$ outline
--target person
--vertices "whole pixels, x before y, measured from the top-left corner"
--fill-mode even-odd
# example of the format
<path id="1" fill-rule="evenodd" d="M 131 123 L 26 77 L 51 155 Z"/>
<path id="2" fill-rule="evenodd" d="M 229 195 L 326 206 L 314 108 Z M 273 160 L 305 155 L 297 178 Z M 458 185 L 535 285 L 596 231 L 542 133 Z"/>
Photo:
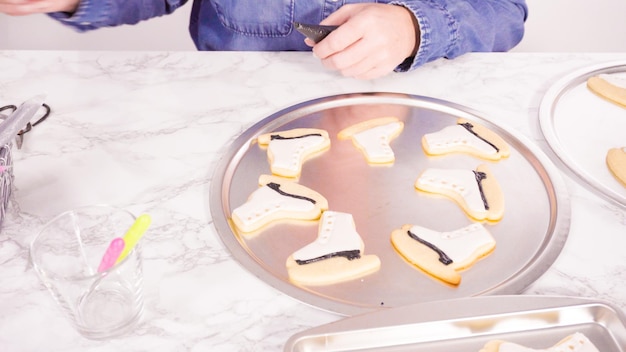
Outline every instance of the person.
<path id="1" fill-rule="evenodd" d="M 508 51 L 522 40 L 528 9 L 524 0 L 266 0 L 193 0 L 189 31 L 198 50 L 258 50 L 265 51 L 312 50 L 325 66 L 344 75 L 361 79 L 371 79 L 383 76 L 393 71 L 410 71 L 430 61 L 441 58 L 452 59 L 469 52 Z M 12 15 L 47 13 L 55 19 L 80 31 L 87 31 L 103 27 L 137 23 L 143 20 L 172 13 L 188 0 L 0 0 L 0 12 Z M 294 22 L 340 26 L 317 44 L 305 38 L 294 29 Z"/>

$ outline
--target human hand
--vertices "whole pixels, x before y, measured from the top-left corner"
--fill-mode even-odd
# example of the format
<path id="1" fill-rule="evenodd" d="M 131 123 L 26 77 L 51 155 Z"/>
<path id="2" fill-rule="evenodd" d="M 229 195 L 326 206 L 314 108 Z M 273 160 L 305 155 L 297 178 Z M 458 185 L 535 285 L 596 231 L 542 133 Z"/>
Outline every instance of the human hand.
<path id="1" fill-rule="evenodd" d="M 40 13 L 61 12 L 75 12 L 79 4 L 80 0 L 0 0 L 0 13 L 16 16 Z"/>
<path id="2" fill-rule="evenodd" d="M 341 26 L 317 44 L 307 39 L 305 42 L 312 47 L 315 55 L 320 58 L 324 66 L 334 70 L 338 70 L 342 75 L 363 79 L 372 79 L 388 74 L 408 57 L 413 56 L 417 50 L 419 34 L 413 14 L 404 7 L 395 5 L 371 3 L 365 4 L 353 4 L 345 5 L 321 22 L 322 25 L 337 25 Z"/>

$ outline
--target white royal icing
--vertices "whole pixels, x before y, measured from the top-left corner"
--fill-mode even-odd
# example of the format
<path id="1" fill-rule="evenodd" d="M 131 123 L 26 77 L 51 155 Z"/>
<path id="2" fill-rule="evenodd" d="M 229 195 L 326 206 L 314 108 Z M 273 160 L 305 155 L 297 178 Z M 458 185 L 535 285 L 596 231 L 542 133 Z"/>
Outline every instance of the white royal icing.
<path id="1" fill-rule="evenodd" d="M 426 169 L 420 176 L 417 181 L 418 186 L 425 186 L 426 189 L 433 189 L 451 191 L 462 196 L 470 210 L 477 212 L 482 212 L 486 211 L 475 174 L 472 170 L 460 169 Z"/>
<path id="2" fill-rule="evenodd" d="M 575 333 L 564 341 L 548 349 L 534 349 L 518 345 L 514 343 L 506 342 L 502 343 L 499 347 L 499 352 L 599 352 L 597 348 L 593 344 L 587 337 L 580 333 Z"/>
<path id="3" fill-rule="evenodd" d="M 610 84 L 623 89 L 626 89 L 626 78 L 614 75 L 608 74 L 600 74 L 599 77 L 604 80 Z"/>
<path id="4" fill-rule="evenodd" d="M 233 216 L 235 216 L 245 225 L 251 225 L 265 217 L 270 216 L 280 211 L 299 212 L 310 212 L 315 206 L 312 202 L 305 200 L 283 195 L 272 189 L 268 186 L 264 185 L 253 192 L 245 203 L 233 210 Z"/>
<path id="5" fill-rule="evenodd" d="M 421 239 L 427 241 L 443 251 L 454 262 L 460 263 L 471 258 L 474 252 L 481 247 L 490 244 L 495 244 L 495 240 L 489 232 L 480 224 L 475 223 L 454 231 L 446 232 L 439 232 L 416 225 L 411 227 L 410 231 Z"/>
<path id="6" fill-rule="evenodd" d="M 313 242 L 293 253 L 293 259 L 304 261 L 320 257 L 328 254 L 345 251 L 360 250 L 363 245 L 362 239 L 356 230 L 354 221 L 352 215 L 348 213 L 329 211 L 325 211 L 322 216 L 317 239 Z"/>
<path id="7" fill-rule="evenodd" d="M 462 126 L 457 124 L 458 125 L 448 126 L 437 132 L 426 134 L 424 136 L 430 152 L 434 154 L 437 154 L 445 152 L 452 148 L 459 146 L 465 146 L 476 150 L 483 154 L 490 155 L 497 154 L 497 150 L 492 146 L 476 136 Z"/>
<path id="8" fill-rule="evenodd" d="M 368 159 L 377 160 L 393 160 L 394 156 L 394 152 L 390 146 L 391 137 L 395 135 L 404 125 L 400 122 L 393 122 L 378 126 L 356 133 L 352 136 L 353 140 L 362 148 Z"/>
<path id="9" fill-rule="evenodd" d="M 289 170 L 295 173 L 300 172 L 303 155 L 314 151 L 320 148 L 325 142 L 324 136 L 318 135 L 311 135 L 305 137 L 285 139 L 272 139 L 269 144 L 268 149 L 273 156 L 272 167 Z"/>

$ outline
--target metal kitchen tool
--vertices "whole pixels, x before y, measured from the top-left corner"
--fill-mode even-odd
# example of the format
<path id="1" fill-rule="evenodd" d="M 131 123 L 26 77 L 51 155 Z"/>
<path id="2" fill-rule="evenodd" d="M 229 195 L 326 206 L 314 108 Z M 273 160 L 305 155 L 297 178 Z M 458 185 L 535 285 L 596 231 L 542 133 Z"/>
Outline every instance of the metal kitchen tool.
<path id="1" fill-rule="evenodd" d="M 11 142 L 11 140 L 17 136 L 20 131 L 27 126 L 29 122 L 41 107 L 43 104 L 45 96 L 39 95 L 28 100 L 21 105 L 0 124 L 0 146 Z"/>
<path id="2" fill-rule="evenodd" d="M 3 117 L 0 123 L 0 226 L 3 222 L 11 193 L 14 176 L 13 169 L 12 147 L 15 138 L 17 137 L 16 143 L 20 146 L 23 137 L 20 133 L 22 129 L 29 125 L 32 118 L 37 112 L 43 104 L 44 98 L 43 94 L 28 100 L 18 107 L 10 106 L 5 107 L 0 110 L 10 110 L 14 111 L 7 117 Z M 41 122 L 47 116 L 47 112 L 42 119 L 41 117 L 36 123 Z"/>
<path id="3" fill-rule="evenodd" d="M 24 135 L 32 130 L 32 128 L 38 125 L 42 122 L 45 121 L 50 114 L 51 110 L 50 106 L 44 103 L 42 106 L 45 112 L 40 116 L 38 116 L 36 121 L 31 123 L 30 120 L 27 124 L 23 129 L 18 132 L 16 139 L 16 145 L 18 149 L 21 149 L 24 139 Z"/>

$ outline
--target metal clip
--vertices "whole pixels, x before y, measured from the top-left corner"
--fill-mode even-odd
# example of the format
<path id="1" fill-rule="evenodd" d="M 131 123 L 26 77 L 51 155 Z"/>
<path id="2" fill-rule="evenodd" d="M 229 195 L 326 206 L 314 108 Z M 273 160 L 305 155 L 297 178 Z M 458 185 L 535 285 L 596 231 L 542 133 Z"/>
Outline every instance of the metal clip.
<path id="1" fill-rule="evenodd" d="M 16 145 L 18 149 L 21 149 L 23 142 L 24 138 L 24 134 L 32 130 L 32 128 L 47 119 L 51 112 L 51 109 L 47 104 L 43 103 L 42 106 L 44 109 L 44 114 L 35 121 L 34 123 L 28 122 L 25 128 L 19 131 L 16 137 Z"/>

